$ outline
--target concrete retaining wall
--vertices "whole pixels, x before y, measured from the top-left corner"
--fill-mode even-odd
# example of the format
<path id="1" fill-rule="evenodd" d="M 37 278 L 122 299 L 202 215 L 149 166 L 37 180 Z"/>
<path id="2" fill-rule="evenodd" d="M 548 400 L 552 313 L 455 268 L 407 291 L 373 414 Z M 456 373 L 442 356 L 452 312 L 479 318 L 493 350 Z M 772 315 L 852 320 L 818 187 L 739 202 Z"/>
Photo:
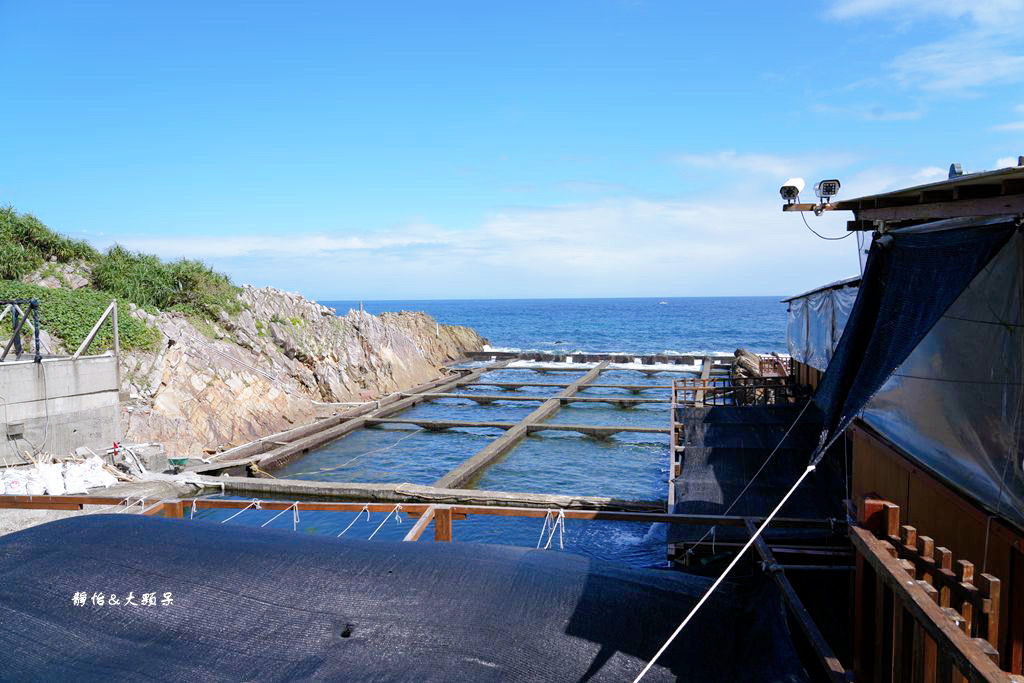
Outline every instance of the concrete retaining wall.
<path id="1" fill-rule="evenodd" d="M 0 457 L 12 463 L 18 458 L 24 459 L 23 452 L 40 448 L 45 452 L 61 455 L 72 453 L 76 447 L 86 446 L 95 450 L 106 449 L 122 438 L 116 358 L 110 355 L 92 357 L 44 359 L 42 363 L 20 361 L 0 363 Z M 9 436 L 13 432 L 21 432 L 23 437 L 12 440 Z"/>

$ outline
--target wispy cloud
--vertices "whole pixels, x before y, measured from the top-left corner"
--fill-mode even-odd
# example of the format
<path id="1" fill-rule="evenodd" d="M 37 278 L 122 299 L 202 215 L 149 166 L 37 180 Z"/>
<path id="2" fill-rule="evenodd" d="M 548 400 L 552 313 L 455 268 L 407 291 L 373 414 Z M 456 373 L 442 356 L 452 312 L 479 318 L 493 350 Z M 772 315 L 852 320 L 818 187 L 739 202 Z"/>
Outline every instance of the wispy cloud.
<path id="1" fill-rule="evenodd" d="M 930 94 L 969 94 L 984 86 L 1024 82 L 1024 53 L 1018 40 L 1024 28 L 1024 0 L 837 0 L 826 13 L 830 18 L 842 21 L 881 17 L 890 23 L 901 22 L 909 25 L 923 20 L 942 19 L 951 22 L 949 32 L 944 38 L 910 48 L 883 65 L 890 78 L 902 88 L 917 89 Z"/>
<path id="2" fill-rule="evenodd" d="M 651 200 L 633 197 L 530 208 L 509 208 L 491 213 L 470 229 L 448 230 L 428 225 L 405 226 L 384 232 L 335 235 L 328 232 L 272 236 L 204 237 L 161 239 L 125 236 L 118 241 L 130 248 L 154 251 L 166 258 L 199 257 L 229 271 L 236 281 L 280 286 L 327 298 L 370 291 L 378 298 L 436 298 L 472 296 L 480 290 L 491 296 L 587 296 L 672 295 L 786 293 L 856 271 L 856 254 L 843 243 L 822 242 L 808 233 L 795 216 L 781 213 L 779 201 L 765 195 L 741 206 L 715 200 Z M 818 229 L 842 235 L 845 225 L 838 216 L 816 219 Z M 778 245 L 796 238 L 805 249 L 799 259 Z M 744 272 L 744 278 L 723 278 L 723 263 L 733 272 Z M 797 267 L 796 261 L 814 263 L 812 268 Z"/>
<path id="3" fill-rule="evenodd" d="M 812 112 L 832 114 L 868 121 L 913 121 L 920 120 L 926 114 L 926 110 L 923 106 L 912 109 L 894 110 L 881 105 L 859 106 L 838 106 L 820 103 L 812 106 Z"/>
<path id="4" fill-rule="evenodd" d="M 789 176 L 800 175 L 822 169 L 834 170 L 848 166 L 856 160 L 854 155 L 835 153 L 827 153 L 799 156 L 784 156 L 765 154 L 749 154 L 728 150 L 701 154 L 681 154 L 674 157 L 675 162 L 683 166 L 707 169 L 717 169 L 757 174 L 769 176 L 782 180 Z"/>

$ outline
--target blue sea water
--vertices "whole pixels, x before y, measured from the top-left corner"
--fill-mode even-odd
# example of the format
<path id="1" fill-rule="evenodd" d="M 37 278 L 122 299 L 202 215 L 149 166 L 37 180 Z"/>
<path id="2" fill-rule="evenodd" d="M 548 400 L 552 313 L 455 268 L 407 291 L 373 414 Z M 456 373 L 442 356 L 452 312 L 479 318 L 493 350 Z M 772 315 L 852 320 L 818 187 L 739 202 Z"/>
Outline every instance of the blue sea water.
<path id="1" fill-rule="evenodd" d="M 403 310 L 424 311 L 443 323 L 471 326 L 488 339 L 493 349 L 647 353 L 730 352 L 741 346 L 758 352 L 785 351 L 785 305 L 776 297 L 725 298 L 396 301 L 363 301 L 369 313 Z M 668 435 L 622 432 L 603 442 L 568 431 L 544 431 L 528 437 L 482 473 L 470 487 L 491 490 L 609 496 L 629 500 L 664 501 L 667 493 Z M 503 432 L 492 428 L 468 428 L 432 433 L 399 422 L 357 431 L 312 452 L 275 473 L 276 477 L 345 482 L 404 482 L 429 485 Z M 642 566 L 664 565 L 666 537 L 664 525 L 640 523 L 568 520 L 561 535 L 566 551 Z M 625 409 L 610 403 L 567 404 L 548 421 L 553 423 L 652 426 L 668 426 L 669 411 L 667 403 L 648 403 Z M 399 418 L 517 422 L 540 404 L 535 402 L 499 401 L 484 406 L 462 399 L 442 399 L 416 405 Z M 295 527 L 298 532 L 391 540 L 400 540 L 411 525 L 391 519 L 377 530 L 385 515 L 375 514 L 370 521 L 353 513 L 304 512 Z M 456 541 L 535 546 L 544 522 L 538 519 L 473 515 L 454 524 Z M 667 398 L 667 385 L 681 374 L 665 372 L 650 377 L 626 367 L 606 370 L 598 381 L 609 384 L 650 385 L 642 394 L 648 398 Z M 574 381 L 586 370 L 540 375 L 523 366 L 490 372 L 483 379 L 533 382 Z M 232 520 L 234 524 L 260 526 L 274 515 L 250 510 Z M 558 387 L 529 387 L 510 393 L 515 396 L 553 396 Z M 621 389 L 593 387 L 580 393 L 587 396 L 629 395 Z M 493 386 L 465 386 L 459 393 L 492 395 L 501 391 Z M 342 315 L 360 302 L 323 301 Z M 201 510 L 195 517 L 222 520 L 229 516 L 225 511 Z M 292 517 L 285 514 L 271 523 L 278 528 L 292 528 Z M 431 528 L 421 538 L 432 539 Z"/>
<path id="2" fill-rule="evenodd" d="M 740 346 L 761 353 L 785 351 L 786 306 L 780 302 L 781 296 L 752 297 L 626 298 L 600 299 L 406 300 L 361 302 L 366 311 L 375 314 L 388 311 L 409 310 L 426 312 L 442 323 L 469 326 L 489 340 L 491 347 L 524 350 L 650 353 L 731 352 Z M 321 301 L 343 315 L 350 309 L 358 309 L 360 301 Z"/>

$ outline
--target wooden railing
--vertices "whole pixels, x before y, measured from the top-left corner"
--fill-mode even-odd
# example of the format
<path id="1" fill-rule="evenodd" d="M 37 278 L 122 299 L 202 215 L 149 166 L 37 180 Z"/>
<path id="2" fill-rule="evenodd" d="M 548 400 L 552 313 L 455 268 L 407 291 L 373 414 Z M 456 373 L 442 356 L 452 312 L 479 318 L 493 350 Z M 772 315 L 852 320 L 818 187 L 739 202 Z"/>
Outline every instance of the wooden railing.
<path id="1" fill-rule="evenodd" d="M 680 404 L 726 405 L 769 405 L 791 403 L 795 398 L 795 386 L 790 377 L 762 377 L 756 378 L 734 377 L 715 377 L 711 378 L 685 378 L 674 381 L 675 400 Z"/>
<path id="2" fill-rule="evenodd" d="M 854 665 L 857 681 L 1024 681 L 1024 677 L 1010 675 L 999 668 L 998 640 L 1001 584 L 998 578 L 982 572 L 976 578 L 972 562 L 954 559 L 951 551 L 908 525 L 900 525 L 900 507 L 887 501 L 865 497 L 859 509 L 860 527 L 850 527 L 850 537 L 857 554 L 854 605 Z"/>

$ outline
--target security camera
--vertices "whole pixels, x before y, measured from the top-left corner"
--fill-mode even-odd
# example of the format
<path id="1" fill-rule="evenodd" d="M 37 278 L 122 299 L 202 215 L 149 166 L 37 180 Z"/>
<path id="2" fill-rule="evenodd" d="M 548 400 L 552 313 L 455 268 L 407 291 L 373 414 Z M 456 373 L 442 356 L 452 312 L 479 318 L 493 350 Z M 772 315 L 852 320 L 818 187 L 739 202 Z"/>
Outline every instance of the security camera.
<path id="1" fill-rule="evenodd" d="M 781 197 L 789 203 L 794 203 L 798 198 L 805 186 L 805 181 L 801 178 L 791 178 L 784 183 L 780 190 Z"/>
<path id="2" fill-rule="evenodd" d="M 838 194 L 841 185 L 839 179 L 826 179 L 816 183 L 814 190 L 817 197 L 822 200 L 822 204 L 829 203 L 830 198 Z"/>

